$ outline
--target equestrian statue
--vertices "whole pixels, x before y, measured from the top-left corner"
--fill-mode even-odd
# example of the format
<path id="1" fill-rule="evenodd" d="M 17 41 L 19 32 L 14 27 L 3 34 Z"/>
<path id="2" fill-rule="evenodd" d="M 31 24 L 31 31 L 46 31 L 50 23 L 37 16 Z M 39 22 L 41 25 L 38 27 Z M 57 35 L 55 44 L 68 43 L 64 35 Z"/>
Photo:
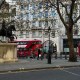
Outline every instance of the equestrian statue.
<path id="1" fill-rule="evenodd" d="M 12 31 L 16 31 L 15 26 L 14 25 L 9 25 L 10 23 L 8 23 L 7 26 L 4 19 L 2 23 L 2 28 L 0 29 L 0 36 L 2 36 L 2 37 L 7 37 L 11 43 L 11 41 L 14 41 L 14 36 L 17 36 L 16 35 L 12 33 Z M 8 26 L 9 25 L 9 26 Z"/>

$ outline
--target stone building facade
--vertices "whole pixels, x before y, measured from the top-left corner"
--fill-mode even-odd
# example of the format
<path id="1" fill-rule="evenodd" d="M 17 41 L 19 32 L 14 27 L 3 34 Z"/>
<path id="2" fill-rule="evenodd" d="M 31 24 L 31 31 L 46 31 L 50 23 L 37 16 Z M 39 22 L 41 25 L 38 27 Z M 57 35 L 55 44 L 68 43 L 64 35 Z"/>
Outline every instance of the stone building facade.
<path id="1" fill-rule="evenodd" d="M 37 39 L 42 40 L 43 43 L 48 40 L 49 40 L 49 35 L 48 28 L 50 25 L 51 30 L 50 35 L 50 39 L 53 43 L 57 45 L 57 52 L 59 53 L 64 51 L 68 52 L 68 48 L 64 46 L 65 40 L 66 39 L 67 39 L 66 35 L 66 31 L 55 9 L 54 8 L 50 8 L 49 5 L 48 0 L 46 0 L 44 3 L 44 0 L 9 0 L 9 4 L 10 2 L 11 6 L 14 1 L 14 6 L 12 6 L 16 8 L 16 16 L 14 18 L 16 22 L 15 24 L 16 26 L 16 30 L 17 30 L 16 32 L 17 40 L 30 40 Z M 79 27 L 80 23 L 80 19 L 74 27 L 74 39 L 77 41 L 79 41 L 80 37 L 80 31 Z M 65 19 L 67 20 L 67 16 L 66 18 L 64 10 L 62 7 L 61 11 Z M 79 11 L 80 5 L 78 5 L 77 8 L 78 8 L 77 15 L 79 15 L 80 13 L 80 9 Z M 77 45 L 77 42 L 76 43 Z"/>

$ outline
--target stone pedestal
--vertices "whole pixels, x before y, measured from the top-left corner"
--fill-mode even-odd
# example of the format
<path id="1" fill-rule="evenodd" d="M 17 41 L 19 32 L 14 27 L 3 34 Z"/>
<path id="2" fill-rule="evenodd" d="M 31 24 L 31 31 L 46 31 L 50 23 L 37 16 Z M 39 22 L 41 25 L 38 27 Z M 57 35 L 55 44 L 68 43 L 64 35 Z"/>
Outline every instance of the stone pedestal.
<path id="1" fill-rule="evenodd" d="M 17 44 L 15 43 L 0 43 L 0 62 L 8 62 L 17 61 L 18 60 L 17 57 Z"/>

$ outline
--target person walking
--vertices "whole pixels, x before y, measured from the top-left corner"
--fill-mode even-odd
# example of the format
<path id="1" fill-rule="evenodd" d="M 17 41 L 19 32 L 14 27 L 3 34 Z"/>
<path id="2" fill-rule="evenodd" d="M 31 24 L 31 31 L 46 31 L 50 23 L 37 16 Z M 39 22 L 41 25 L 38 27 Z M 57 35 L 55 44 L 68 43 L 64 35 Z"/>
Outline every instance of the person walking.
<path id="1" fill-rule="evenodd" d="M 77 47 L 78 51 L 77 50 L 78 53 L 79 58 L 80 56 L 80 41 L 78 44 L 78 49 Z"/>
<path id="2" fill-rule="evenodd" d="M 38 55 L 37 59 L 38 61 L 40 57 L 39 57 L 41 53 L 41 51 L 42 50 L 38 49 Z"/>

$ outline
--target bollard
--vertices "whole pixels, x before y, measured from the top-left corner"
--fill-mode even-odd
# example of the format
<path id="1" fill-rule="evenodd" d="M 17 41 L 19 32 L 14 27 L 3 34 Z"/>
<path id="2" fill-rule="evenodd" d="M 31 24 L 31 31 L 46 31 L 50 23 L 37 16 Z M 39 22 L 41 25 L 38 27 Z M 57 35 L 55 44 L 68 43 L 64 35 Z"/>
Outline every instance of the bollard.
<path id="1" fill-rule="evenodd" d="M 67 53 L 65 51 L 65 59 L 67 59 Z"/>
<path id="2" fill-rule="evenodd" d="M 60 54 L 60 59 L 62 59 L 62 51 Z"/>

